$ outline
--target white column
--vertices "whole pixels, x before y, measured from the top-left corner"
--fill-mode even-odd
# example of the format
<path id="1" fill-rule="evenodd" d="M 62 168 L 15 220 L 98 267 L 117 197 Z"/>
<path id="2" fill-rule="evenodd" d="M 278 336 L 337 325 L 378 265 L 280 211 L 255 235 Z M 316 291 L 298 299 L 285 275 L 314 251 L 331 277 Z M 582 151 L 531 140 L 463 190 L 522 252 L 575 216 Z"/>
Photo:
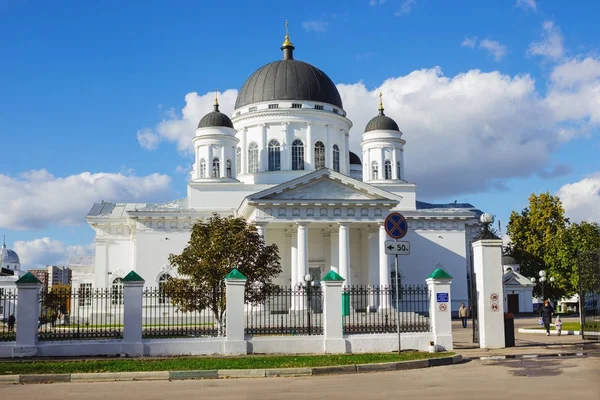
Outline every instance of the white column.
<path id="1" fill-rule="evenodd" d="M 334 271 L 339 274 L 339 231 L 333 230 L 330 233 L 330 254 L 331 264 L 330 269 Z"/>
<path id="2" fill-rule="evenodd" d="M 285 169 L 286 170 L 292 170 L 292 144 L 294 140 L 294 134 L 293 130 L 288 129 L 289 125 L 289 123 L 284 123 L 284 128 L 287 139 L 287 142 L 288 146 L 286 150 L 287 163 Z"/>
<path id="3" fill-rule="evenodd" d="M 349 223 L 342 222 L 344 223 L 339 223 L 339 274 L 345 279 L 344 286 L 347 287 L 351 285 L 351 275 L 349 258 L 350 254 L 349 247 Z"/>
<path id="4" fill-rule="evenodd" d="M 226 176 L 226 161 L 225 148 L 224 144 L 221 148 L 221 152 L 220 169 L 220 176 L 221 178 L 225 178 Z"/>
<path id="5" fill-rule="evenodd" d="M 291 235 L 290 262 L 291 268 L 291 282 L 292 290 L 296 290 L 296 288 L 299 282 L 298 279 L 299 274 L 298 271 L 298 232 L 292 232 Z M 299 304 L 297 304 L 296 300 L 296 296 L 292 295 L 291 302 L 291 309 L 295 310 L 299 308 Z"/>
<path id="6" fill-rule="evenodd" d="M 236 355 L 247 354 L 247 345 L 244 336 L 244 293 L 246 280 L 245 276 L 235 269 L 225 278 L 226 286 L 226 297 L 227 301 L 226 316 L 226 339 L 224 345 L 224 353 L 228 355 Z"/>
<path id="7" fill-rule="evenodd" d="M 281 145 L 280 161 L 281 163 L 281 170 L 286 170 L 291 169 L 291 165 L 288 169 L 288 159 L 290 159 L 290 155 L 289 147 L 290 145 L 287 132 L 287 127 L 288 123 L 283 123 L 281 126 L 281 138 L 282 136 Z"/>
<path id="8" fill-rule="evenodd" d="M 349 162 L 350 164 L 349 157 L 349 132 L 342 130 L 345 143 L 345 147 L 343 157 L 339 157 L 346 162 L 344 164 L 345 174 L 349 176 Z"/>
<path id="9" fill-rule="evenodd" d="M 404 160 L 403 150 L 401 148 L 400 152 L 400 156 L 401 160 L 400 159 L 401 165 L 401 176 L 398 178 L 401 179 L 405 180 L 407 179 L 402 177 L 406 177 L 405 167 Z"/>
<path id="10" fill-rule="evenodd" d="M 142 341 L 142 293 L 145 282 L 137 273 L 134 272 L 127 275 L 123 281 L 123 298 L 124 310 L 123 319 L 124 323 L 123 328 L 123 342 L 121 346 L 121 353 L 131 356 L 143 356 L 144 348 Z"/>
<path id="11" fill-rule="evenodd" d="M 267 228 L 266 226 L 267 224 L 263 222 L 255 222 L 258 234 L 262 237 L 266 244 L 267 240 Z"/>
<path id="12" fill-rule="evenodd" d="M 210 178 L 212 177 L 213 157 L 213 147 L 212 145 L 208 145 L 207 147 L 208 155 L 207 163 L 207 167 L 206 171 L 207 175 L 206 177 Z"/>
<path id="13" fill-rule="evenodd" d="M 378 231 L 369 231 L 368 234 L 368 257 L 369 279 L 369 285 L 371 288 L 379 286 L 379 266 L 378 262 L 379 258 L 379 246 L 378 248 L 379 240 Z M 369 296 L 369 306 L 372 310 L 377 308 L 379 299 L 375 294 Z"/>
<path id="14" fill-rule="evenodd" d="M 304 282 L 304 277 L 308 272 L 308 223 L 304 222 L 298 222 L 298 232 L 297 236 L 298 248 L 298 266 L 297 264 L 298 272 L 298 282 Z"/>
<path id="15" fill-rule="evenodd" d="M 452 277 L 442 270 L 438 268 L 426 279 L 430 295 L 430 310 L 429 310 L 431 329 L 434 337 L 434 342 L 438 351 L 451 351 L 453 347 L 451 312 L 451 297 L 450 286 L 452 282 Z"/>
<path id="16" fill-rule="evenodd" d="M 333 146 L 331 142 L 330 133 L 330 129 L 328 124 L 326 124 L 325 127 L 325 133 L 326 137 L 325 146 L 325 164 L 326 168 L 333 169 Z"/>
<path id="17" fill-rule="evenodd" d="M 241 163 L 240 170 L 241 174 L 246 174 L 248 170 L 247 167 L 247 157 L 248 153 L 247 144 L 247 128 L 243 128 L 240 132 L 241 140 L 240 139 L 241 157 Z"/>
<path id="18" fill-rule="evenodd" d="M 37 351 L 38 333 L 38 322 L 40 306 L 39 298 L 39 294 L 41 287 L 40 281 L 29 272 L 16 281 L 18 300 L 16 306 L 16 342 L 13 348 L 13 357 L 24 357 L 35 356 Z"/>
<path id="19" fill-rule="evenodd" d="M 397 151 L 399 151 L 395 148 L 392 148 L 392 179 L 396 180 L 401 178 L 399 176 L 398 178 L 396 163 L 397 165 Z"/>
<path id="20" fill-rule="evenodd" d="M 343 338 L 342 323 L 342 291 L 343 279 L 337 274 L 330 273 L 322 279 L 324 304 L 323 311 L 323 319 L 324 349 L 325 353 L 335 354 L 346 353 L 346 344 Z"/>
<path id="21" fill-rule="evenodd" d="M 268 165 L 267 142 L 267 124 L 261 124 L 262 133 L 261 138 L 261 144 L 259 148 L 259 156 L 260 160 L 259 171 L 268 171 Z"/>
<path id="22" fill-rule="evenodd" d="M 473 242 L 473 255 L 474 269 L 476 280 L 476 292 L 479 332 L 479 342 L 481 348 L 495 349 L 505 347 L 503 304 L 503 291 L 502 240 L 488 239 Z"/>
<path id="23" fill-rule="evenodd" d="M 379 172 L 378 170 L 379 175 L 378 178 L 380 179 L 384 179 L 385 177 L 385 151 L 383 147 L 380 150 L 380 154 L 379 156 L 381 160 L 379 164 Z"/>
<path id="24" fill-rule="evenodd" d="M 314 170 L 315 166 L 314 167 L 314 162 L 313 151 L 314 147 L 312 139 L 312 123 L 307 123 L 307 135 L 306 133 L 307 142 L 305 145 L 305 170 Z"/>
<path id="25" fill-rule="evenodd" d="M 379 239 L 378 243 L 379 255 L 379 284 L 382 289 L 391 288 L 390 283 L 390 276 L 388 256 L 385 252 L 384 244 L 387 239 L 387 234 L 383 223 L 381 223 L 379 227 Z M 379 308 L 381 309 L 390 308 L 390 295 L 383 293 L 380 296 Z"/>

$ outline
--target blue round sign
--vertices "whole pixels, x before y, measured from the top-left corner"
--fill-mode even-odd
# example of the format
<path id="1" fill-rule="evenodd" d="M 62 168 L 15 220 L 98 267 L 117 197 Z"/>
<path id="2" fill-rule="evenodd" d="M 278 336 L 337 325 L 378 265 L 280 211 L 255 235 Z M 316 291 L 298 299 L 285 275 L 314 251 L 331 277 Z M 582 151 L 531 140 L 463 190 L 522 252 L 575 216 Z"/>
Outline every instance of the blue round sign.
<path id="1" fill-rule="evenodd" d="M 402 214 L 394 212 L 388 215 L 385 220 L 384 224 L 386 232 L 391 238 L 395 239 L 399 239 L 405 236 L 408 231 L 408 224 L 406 218 Z"/>

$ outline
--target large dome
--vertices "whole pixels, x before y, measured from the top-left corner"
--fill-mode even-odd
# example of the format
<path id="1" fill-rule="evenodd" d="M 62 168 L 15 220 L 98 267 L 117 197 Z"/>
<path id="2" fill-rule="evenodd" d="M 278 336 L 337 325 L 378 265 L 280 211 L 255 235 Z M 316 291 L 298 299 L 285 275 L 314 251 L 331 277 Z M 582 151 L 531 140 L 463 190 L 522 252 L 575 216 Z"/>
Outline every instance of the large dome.
<path id="1" fill-rule="evenodd" d="M 286 41 L 282 47 L 284 56 L 283 60 L 272 62 L 261 67 L 248 78 L 241 88 L 236 101 L 235 109 L 254 103 L 277 100 L 306 100 L 331 104 L 339 108 L 343 108 L 341 97 L 334 83 L 323 71 L 303 61 L 294 60 L 292 55 L 293 47 L 286 35 Z"/>

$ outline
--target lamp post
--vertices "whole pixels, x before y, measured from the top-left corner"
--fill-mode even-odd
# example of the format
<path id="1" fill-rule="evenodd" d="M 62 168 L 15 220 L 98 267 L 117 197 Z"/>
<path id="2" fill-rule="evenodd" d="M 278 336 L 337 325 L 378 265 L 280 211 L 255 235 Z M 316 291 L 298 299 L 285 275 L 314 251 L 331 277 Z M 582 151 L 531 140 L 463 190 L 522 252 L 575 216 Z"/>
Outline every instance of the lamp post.
<path id="1" fill-rule="evenodd" d="M 541 283 L 542 287 L 542 301 L 546 300 L 545 299 L 545 283 L 547 280 L 551 283 L 555 282 L 555 277 L 551 277 L 547 278 L 547 274 L 545 270 L 540 270 L 539 273 L 539 282 Z M 532 283 L 536 283 L 536 278 L 532 276 L 531 281 Z"/>
<path id="2" fill-rule="evenodd" d="M 305 288 L 306 286 L 307 302 L 307 306 L 306 308 L 307 312 L 308 334 L 309 335 L 311 335 L 311 316 L 310 312 L 311 308 L 311 286 L 314 279 L 311 274 L 307 274 L 304 276 Z"/>

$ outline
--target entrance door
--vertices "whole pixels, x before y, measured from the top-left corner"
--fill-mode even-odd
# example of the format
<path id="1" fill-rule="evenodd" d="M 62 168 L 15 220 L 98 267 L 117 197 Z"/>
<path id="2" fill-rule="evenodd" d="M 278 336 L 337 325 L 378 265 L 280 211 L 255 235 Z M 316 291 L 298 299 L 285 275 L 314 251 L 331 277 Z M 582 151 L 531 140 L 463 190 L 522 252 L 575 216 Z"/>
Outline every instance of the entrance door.
<path id="1" fill-rule="evenodd" d="M 514 314 L 518 314 L 519 312 L 519 295 L 517 294 L 508 294 L 507 296 L 508 308 L 508 312 Z"/>

